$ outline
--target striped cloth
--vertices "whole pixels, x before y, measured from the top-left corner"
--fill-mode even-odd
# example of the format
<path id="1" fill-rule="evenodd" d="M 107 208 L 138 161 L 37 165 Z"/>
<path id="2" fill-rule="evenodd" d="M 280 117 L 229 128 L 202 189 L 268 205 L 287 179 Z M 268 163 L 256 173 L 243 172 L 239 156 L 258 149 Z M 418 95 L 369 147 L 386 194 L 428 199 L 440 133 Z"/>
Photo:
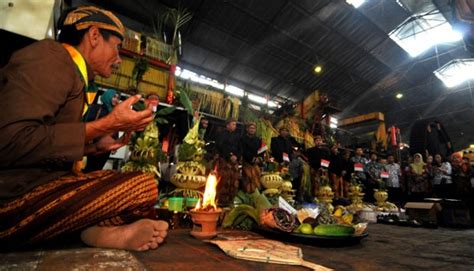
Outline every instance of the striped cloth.
<path id="1" fill-rule="evenodd" d="M 137 172 L 121 173 L 102 170 L 79 176 L 67 176 L 42 185 L 14 200 L 0 206 L 0 249 L 8 249 L 19 248 L 53 238 L 64 234 L 82 230 L 93 225 L 106 226 L 113 226 L 125 224 L 135 221 L 141 218 L 153 216 L 153 207 L 157 199 L 158 194 L 157 185 L 152 175 Z"/>

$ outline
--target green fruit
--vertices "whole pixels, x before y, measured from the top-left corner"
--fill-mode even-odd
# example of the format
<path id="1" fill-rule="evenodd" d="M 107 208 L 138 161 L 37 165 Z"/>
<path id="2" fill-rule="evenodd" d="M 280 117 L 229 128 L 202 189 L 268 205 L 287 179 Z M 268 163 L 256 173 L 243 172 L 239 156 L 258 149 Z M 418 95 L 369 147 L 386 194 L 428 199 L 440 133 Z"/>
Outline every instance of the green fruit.
<path id="1" fill-rule="evenodd" d="M 293 233 L 300 233 L 301 223 L 298 227 L 293 230 Z"/>
<path id="2" fill-rule="evenodd" d="M 301 233 L 306 234 L 311 234 L 313 233 L 313 229 L 311 225 L 307 223 L 303 223 L 300 227 L 300 229 L 299 229 Z"/>
<path id="3" fill-rule="evenodd" d="M 336 224 L 331 224 L 327 225 L 321 224 L 314 228 L 314 234 L 318 235 L 329 236 L 351 236 L 354 232 L 354 228 L 351 226 L 342 225 Z"/>

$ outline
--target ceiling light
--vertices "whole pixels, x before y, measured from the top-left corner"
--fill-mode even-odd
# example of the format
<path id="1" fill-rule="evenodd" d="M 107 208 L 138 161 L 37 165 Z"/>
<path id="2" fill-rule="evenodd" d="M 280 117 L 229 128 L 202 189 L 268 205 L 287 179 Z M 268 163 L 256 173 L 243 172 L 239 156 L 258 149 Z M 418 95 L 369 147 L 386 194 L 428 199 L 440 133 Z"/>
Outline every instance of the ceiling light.
<path id="1" fill-rule="evenodd" d="M 225 92 L 227 92 L 234 95 L 241 97 L 245 96 L 244 95 L 244 90 L 240 88 L 236 87 L 232 85 L 227 85 L 225 88 Z"/>
<path id="2" fill-rule="evenodd" d="M 248 94 L 249 101 L 250 100 L 256 102 L 260 104 L 267 104 L 267 99 L 263 97 L 256 95 L 252 94 Z"/>
<path id="3" fill-rule="evenodd" d="M 320 73 L 322 72 L 322 66 L 320 65 L 316 65 L 314 68 L 314 72 L 319 74 Z"/>
<path id="4" fill-rule="evenodd" d="M 399 99 L 403 98 L 403 94 L 401 93 L 397 93 L 396 96 L 397 99 Z"/>
<path id="5" fill-rule="evenodd" d="M 279 104 L 275 103 L 277 102 L 272 101 L 268 101 L 268 106 L 271 107 L 279 107 Z"/>
<path id="6" fill-rule="evenodd" d="M 445 86 L 449 88 L 457 86 L 468 80 L 474 79 L 474 73 L 472 72 L 474 69 L 474 59 L 454 59 L 435 71 L 434 72 L 435 76 L 443 82 Z"/>
<path id="7" fill-rule="evenodd" d="M 390 38 L 394 41 L 412 57 L 416 57 L 436 44 L 440 44 L 459 41 L 462 39 L 462 35 L 458 32 L 454 31 L 449 23 L 439 11 L 435 12 L 430 11 L 430 12 L 415 14 L 408 18 L 393 30 L 389 34 Z"/>
<path id="8" fill-rule="evenodd" d="M 353 6 L 355 7 L 353 8 L 357 8 L 360 7 L 363 3 L 364 5 L 365 0 L 346 0 L 347 3 Z"/>

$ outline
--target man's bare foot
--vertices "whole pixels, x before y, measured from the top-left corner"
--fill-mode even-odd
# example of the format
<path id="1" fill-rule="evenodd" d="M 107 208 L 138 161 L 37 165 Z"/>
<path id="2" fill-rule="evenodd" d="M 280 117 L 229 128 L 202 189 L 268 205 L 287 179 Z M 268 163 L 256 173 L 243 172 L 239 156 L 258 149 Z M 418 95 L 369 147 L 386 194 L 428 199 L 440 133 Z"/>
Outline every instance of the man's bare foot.
<path id="1" fill-rule="evenodd" d="M 131 224 L 111 227 L 105 227 L 93 226 L 82 231 L 81 236 L 82 241 L 88 245 L 96 247 L 122 249 L 138 251 L 143 251 L 151 249 L 156 249 L 164 240 L 167 235 L 168 225 L 166 222 L 147 219 L 142 219 Z"/>

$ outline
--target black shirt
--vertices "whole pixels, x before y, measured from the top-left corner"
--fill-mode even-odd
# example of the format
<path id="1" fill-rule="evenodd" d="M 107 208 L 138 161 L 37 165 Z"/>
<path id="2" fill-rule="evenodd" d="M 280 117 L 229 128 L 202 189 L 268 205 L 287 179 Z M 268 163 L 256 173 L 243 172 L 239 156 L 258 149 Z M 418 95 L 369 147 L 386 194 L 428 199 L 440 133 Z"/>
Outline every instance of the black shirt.
<path id="1" fill-rule="evenodd" d="M 231 156 L 231 154 L 236 155 L 238 159 L 240 159 L 242 152 L 239 133 L 235 132 L 231 132 L 227 130 L 225 130 L 218 136 L 217 141 L 217 150 L 221 158 L 226 159 L 224 160 L 229 160 Z"/>
<path id="2" fill-rule="evenodd" d="M 253 136 L 251 137 L 247 135 L 244 135 L 241 140 L 242 153 L 243 161 L 244 161 L 250 164 L 254 164 L 253 163 L 254 158 L 259 156 L 258 151 L 261 146 L 262 141 L 259 137 Z"/>
<path id="3" fill-rule="evenodd" d="M 326 147 L 322 147 L 316 146 L 311 148 L 310 148 L 306 151 L 306 155 L 308 159 L 310 165 L 313 169 L 318 170 L 321 166 L 321 159 L 329 160 L 330 155 L 329 151 Z"/>
<path id="4" fill-rule="evenodd" d="M 277 136 L 279 137 L 273 137 L 271 141 L 271 152 L 272 156 L 277 162 L 282 163 L 283 161 L 283 153 L 289 154 L 288 155 L 290 160 L 292 159 L 293 147 L 297 145 L 296 141 L 291 137 L 284 138 L 281 136 Z"/>

